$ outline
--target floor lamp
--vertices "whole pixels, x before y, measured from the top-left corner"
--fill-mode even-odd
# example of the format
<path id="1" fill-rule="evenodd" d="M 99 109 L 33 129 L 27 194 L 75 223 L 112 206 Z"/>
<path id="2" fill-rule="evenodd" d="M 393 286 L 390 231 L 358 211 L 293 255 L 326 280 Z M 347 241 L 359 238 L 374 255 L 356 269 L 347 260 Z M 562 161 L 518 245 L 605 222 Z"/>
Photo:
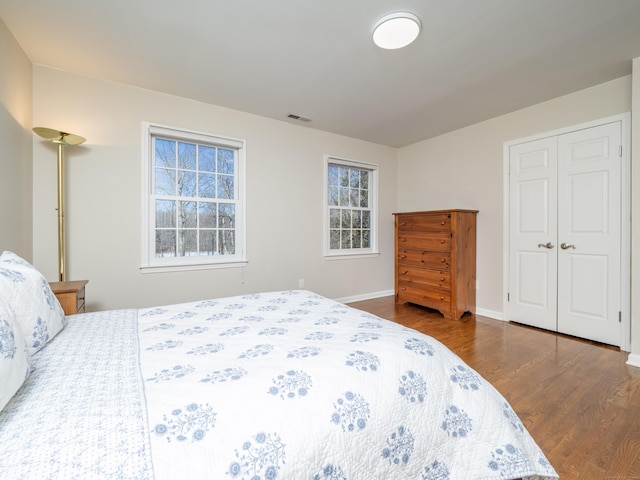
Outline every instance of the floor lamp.
<path id="1" fill-rule="evenodd" d="M 64 216 L 64 147 L 70 145 L 79 145 L 87 140 L 80 136 L 44 127 L 34 127 L 33 131 L 40 136 L 53 143 L 58 145 L 57 168 L 57 200 L 58 222 L 58 267 L 59 281 L 66 281 L 65 256 L 65 239 Z"/>

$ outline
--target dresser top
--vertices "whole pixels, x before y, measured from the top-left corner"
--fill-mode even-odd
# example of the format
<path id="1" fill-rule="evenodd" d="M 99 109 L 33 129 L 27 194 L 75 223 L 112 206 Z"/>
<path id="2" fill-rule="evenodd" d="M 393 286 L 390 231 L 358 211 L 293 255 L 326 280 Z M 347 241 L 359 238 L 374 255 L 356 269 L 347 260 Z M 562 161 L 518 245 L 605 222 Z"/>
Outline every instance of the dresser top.
<path id="1" fill-rule="evenodd" d="M 468 213 L 478 213 L 478 210 L 458 209 L 450 209 L 446 210 L 435 210 L 425 211 L 403 212 L 396 212 L 392 215 L 406 215 L 427 214 L 439 214 L 455 212 Z"/>

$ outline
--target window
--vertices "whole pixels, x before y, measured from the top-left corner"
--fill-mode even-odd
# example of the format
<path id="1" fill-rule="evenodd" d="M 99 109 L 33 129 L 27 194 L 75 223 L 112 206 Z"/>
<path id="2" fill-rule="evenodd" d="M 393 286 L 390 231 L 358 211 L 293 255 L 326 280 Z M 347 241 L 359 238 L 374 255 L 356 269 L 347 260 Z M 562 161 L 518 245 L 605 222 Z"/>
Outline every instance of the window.
<path id="1" fill-rule="evenodd" d="M 144 123 L 145 150 L 144 154 L 145 180 L 144 211 L 145 229 L 143 251 L 143 268 L 156 269 L 195 268 L 243 264 L 245 260 L 244 249 L 244 141 L 224 138 L 206 134 Z"/>
<path id="2" fill-rule="evenodd" d="M 377 214 L 376 210 L 377 198 L 377 166 L 370 164 L 341 159 L 327 156 L 325 160 L 326 211 L 325 218 L 325 255 L 332 256 L 359 255 L 377 253 Z"/>

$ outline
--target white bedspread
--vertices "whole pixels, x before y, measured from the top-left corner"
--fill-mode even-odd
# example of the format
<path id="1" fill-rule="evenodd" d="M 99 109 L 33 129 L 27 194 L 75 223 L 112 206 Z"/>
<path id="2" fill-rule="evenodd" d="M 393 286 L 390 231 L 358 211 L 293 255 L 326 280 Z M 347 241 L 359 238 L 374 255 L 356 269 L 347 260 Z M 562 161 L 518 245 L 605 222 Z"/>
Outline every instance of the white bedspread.
<path id="1" fill-rule="evenodd" d="M 0 416 L 0 478 L 209 479 L 267 479 L 308 480 L 558 478 L 510 406 L 492 386 L 433 338 L 305 291 L 286 291 L 244 296 L 147 309 L 136 311 L 101 312 L 71 317 L 67 328 L 36 356 L 36 372 Z"/>

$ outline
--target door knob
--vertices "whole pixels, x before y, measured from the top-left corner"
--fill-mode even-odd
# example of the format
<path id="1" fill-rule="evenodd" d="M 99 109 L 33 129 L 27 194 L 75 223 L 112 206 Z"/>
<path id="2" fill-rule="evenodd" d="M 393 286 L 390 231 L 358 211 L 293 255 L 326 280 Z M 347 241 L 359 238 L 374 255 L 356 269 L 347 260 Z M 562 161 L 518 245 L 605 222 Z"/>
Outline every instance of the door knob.
<path id="1" fill-rule="evenodd" d="M 543 243 L 538 244 L 538 247 L 541 248 L 545 248 L 550 249 L 554 248 L 554 244 L 552 242 L 548 242 L 545 244 L 541 244 Z"/>
<path id="2" fill-rule="evenodd" d="M 571 248 L 574 249 L 576 248 L 575 245 L 564 243 L 563 243 L 559 246 L 564 250 Z"/>

